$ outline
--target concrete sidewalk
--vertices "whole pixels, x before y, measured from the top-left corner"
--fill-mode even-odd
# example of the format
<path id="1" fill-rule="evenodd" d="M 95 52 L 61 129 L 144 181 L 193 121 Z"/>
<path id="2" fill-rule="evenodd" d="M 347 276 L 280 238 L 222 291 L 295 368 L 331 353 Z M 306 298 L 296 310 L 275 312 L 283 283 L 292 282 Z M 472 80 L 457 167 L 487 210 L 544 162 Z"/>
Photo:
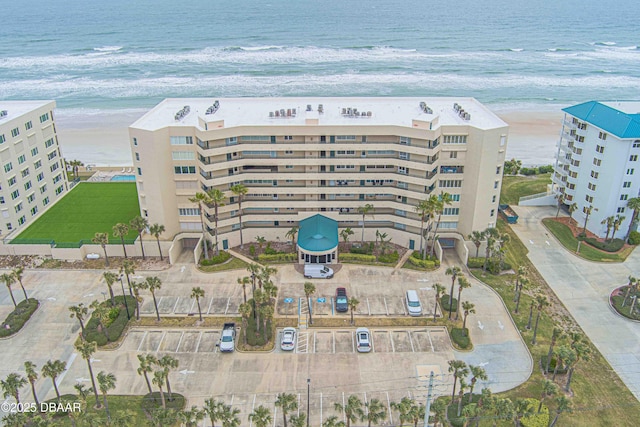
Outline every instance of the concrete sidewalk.
<path id="1" fill-rule="evenodd" d="M 625 320 L 611 311 L 608 303 L 609 295 L 613 289 L 627 283 L 629 274 L 636 277 L 640 276 L 640 250 L 636 249 L 624 263 L 597 263 L 586 261 L 567 251 L 541 223 L 542 218 L 556 216 L 556 207 L 525 207 L 516 206 L 515 209 L 519 216 L 519 223 L 511 227 L 529 251 L 528 257 L 595 345 L 635 396 L 640 400 L 640 324 Z"/>

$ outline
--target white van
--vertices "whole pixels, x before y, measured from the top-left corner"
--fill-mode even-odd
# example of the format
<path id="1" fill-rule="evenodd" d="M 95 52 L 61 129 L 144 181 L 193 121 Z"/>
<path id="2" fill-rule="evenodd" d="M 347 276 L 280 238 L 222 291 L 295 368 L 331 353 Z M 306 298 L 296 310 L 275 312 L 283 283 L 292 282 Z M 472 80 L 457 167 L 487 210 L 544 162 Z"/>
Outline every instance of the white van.
<path id="1" fill-rule="evenodd" d="M 330 279 L 334 276 L 334 271 L 330 268 L 323 265 L 317 264 L 306 264 L 304 267 L 304 278 L 323 278 Z"/>
<path id="2" fill-rule="evenodd" d="M 408 312 L 410 316 L 421 316 L 422 312 L 421 304 L 416 291 L 414 290 L 408 290 L 406 293 L 406 300 Z"/>

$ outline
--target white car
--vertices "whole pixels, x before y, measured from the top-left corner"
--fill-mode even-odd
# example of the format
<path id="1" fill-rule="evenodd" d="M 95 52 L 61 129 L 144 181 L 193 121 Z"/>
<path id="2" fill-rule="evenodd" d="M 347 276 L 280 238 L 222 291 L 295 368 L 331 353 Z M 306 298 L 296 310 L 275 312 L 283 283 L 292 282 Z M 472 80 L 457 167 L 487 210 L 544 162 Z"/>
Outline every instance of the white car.
<path id="1" fill-rule="evenodd" d="M 366 353 L 371 351 L 371 341 L 370 337 L 371 337 L 369 330 L 366 328 L 357 328 L 356 333 L 357 351 L 361 353 Z"/>
<path id="2" fill-rule="evenodd" d="M 290 351 L 294 350 L 296 341 L 296 329 L 294 328 L 288 327 L 283 329 L 281 339 L 281 349 L 285 351 Z"/>

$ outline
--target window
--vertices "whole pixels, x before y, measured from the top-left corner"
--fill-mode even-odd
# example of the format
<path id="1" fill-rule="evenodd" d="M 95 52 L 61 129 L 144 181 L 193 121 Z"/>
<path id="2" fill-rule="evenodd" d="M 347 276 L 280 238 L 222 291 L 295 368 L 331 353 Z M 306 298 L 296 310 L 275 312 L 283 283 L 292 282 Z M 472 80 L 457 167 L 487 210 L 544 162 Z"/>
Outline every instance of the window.
<path id="1" fill-rule="evenodd" d="M 133 145 L 136 146 L 138 145 L 137 138 L 134 137 L 133 140 Z"/>
<path id="2" fill-rule="evenodd" d="M 11 223 L 6 223 L 6 226 L 7 230 L 12 230 L 13 228 Z"/>
<path id="3" fill-rule="evenodd" d="M 51 138 L 45 141 L 45 147 L 47 148 L 51 147 L 54 143 L 54 139 L 52 138 Z"/>
<path id="4" fill-rule="evenodd" d="M 621 194 L 620 196 L 620 200 L 623 201 L 629 200 L 628 199 L 628 194 Z"/>
<path id="5" fill-rule="evenodd" d="M 607 134 L 604 132 L 599 132 L 599 139 L 604 140 L 606 140 Z"/>
<path id="6" fill-rule="evenodd" d="M 188 136 L 171 136 L 170 139 L 170 144 L 173 145 L 192 145 L 193 141 L 192 137 Z"/>
<path id="7" fill-rule="evenodd" d="M 53 182 L 54 184 L 58 182 L 62 179 L 62 175 L 60 174 L 59 174 L 54 177 Z"/>
<path id="8" fill-rule="evenodd" d="M 405 137 L 400 137 L 399 142 L 400 144 L 405 145 L 410 145 L 411 143 L 411 138 Z"/>
<path id="9" fill-rule="evenodd" d="M 600 166 L 601 164 L 601 159 L 594 158 L 593 160 L 593 164 L 597 166 Z"/>
<path id="10" fill-rule="evenodd" d="M 232 145 L 238 144 L 237 143 L 237 137 L 229 137 L 231 138 L 226 138 L 225 142 L 227 146 Z"/>
<path id="11" fill-rule="evenodd" d="M 21 202 L 16 205 L 15 206 L 14 208 L 16 213 L 20 212 L 23 208 L 22 202 Z"/>
<path id="12" fill-rule="evenodd" d="M 21 171 L 21 175 L 23 178 L 29 175 L 29 169 L 27 168 Z"/>
<path id="13" fill-rule="evenodd" d="M 633 162 L 637 161 L 638 157 L 638 155 L 631 155 L 629 159 L 629 161 L 635 161 Z"/>
<path id="14" fill-rule="evenodd" d="M 27 201 L 30 203 L 31 203 L 35 200 L 35 196 L 33 193 L 31 194 L 27 197 Z"/>
<path id="15" fill-rule="evenodd" d="M 467 142 L 467 136 L 465 135 L 444 135 L 444 144 L 463 144 Z"/>
<path id="16" fill-rule="evenodd" d="M 137 173 L 140 177 L 142 174 L 142 170 L 139 166 L 137 169 Z"/>
<path id="17" fill-rule="evenodd" d="M 33 128 L 32 121 L 29 121 L 25 123 L 25 128 L 27 131 Z"/>
<path id="18" fill-rule="evenodd" d="M 35 148 L 31 149 L 31 153 L 32 157 L 35 157 L 38 153 L 38 149 L 37 147 L 33 147 Z"/>
<path id="19" fill-rule="evenodd" d="M 6 173 L 12 170 L 13 169 L 12 164 L 10 161 L 9 163 L 8 163 L 4 165 L 4 169 L 5 173 Z"/>
<path id="20" fill-rule="evenodd" d="M 172 159 L 175 160 L 195 160 L 195 153 L 190 151 L 174 151 L 176 152 L 172 152 Z M 136 160 L 139 160 L 139 153 L 136 153 Z"/>
<path id="21" fill-rule="evenodd" d="M 11 130 L 11 134 L 14 138 L 18 136 L 20 132 L 19 129 L 20 128 L 15 128 Z"/>
<path id="22" fill-rule="evenodd" d="M 4 134 L 0 134 L 0 144 L 4 143 L 6 140 L 5 136 Z"/>
<path id="23" fill-rule="evenodd" d="M 50 167 L 50 171 L 53 172 L 58 169 L 59 165 L 57 162 L 53 164 Z"/>
<path id="24" fill-rule="evenodd" d="M 439 180 L 439 187 L 444 188 L 457 188 L 461 187 L 462 183 L 462 180 Z"/>
<path id="25" fill-rule="evenodd" d="M 292 155 L 293 153 L 293 151 L 291 150 L 286 150 L 285 153 L 287 155 Z"/>
<path id="26" fill-rule="evenodd" d="M 289 141 L 293 139 L 293 137 L 289 135 L 290 136 L 284 136 L 284 140 L 287 141 Z"/>
<path id="27" fill-rule="evenodd" d="M 15 185 L 17 181 L 15 177 L 16 176 L 13 176 L 8 179 L 9 186 L 11 186 Z"/>
<path id="28" fill-rule="evenodd" d="M 38 211 L 38 207 L 36 206 L 35 206 L 31 208 L 30 212 L 32 216 L 35 216 L 36 215 Z"/>
<path id="29" fill-rule="evenodd" d="M 637 140 L 633 142 L 632 147 L 635 148 L 639 148 L 640 146 L 640 140 Z M 0 136 L 0 141 L 2 141 L 2 139 Z"/>
<path id="30" fill-rule="evenodd" d="M 460 200 L 460 194 L 453 194 L 452 196 L 451 194 L 452 201 L 457 202 L 461 201 Z M 494 197 L 495 199 L 495 196 Z"/>
<path id="31" fill-rule="evenodd" d="M 45 184 L 40 187 L 40 193 L 42 194 L 46 192 L 47 190 L 47 185 Z"/>
<path id="32" fill-rule="evenodd" d="M 5 202 L 4 197 L 2 196 L 0 196 L 0 204 L 4 204 Z"/>
<path id="33" fill-rule="evenodd" d="M 493 195 L 492 198 L 492 203 L 495 203 L 496 199 L 496 195 Z"/>
<path id="34" fill-rule="evenodd" d="M 617 213 L 623 213 L 625 212 L 625 208 L 623 207 L 618 207 L 617 209 Z"/>
<path id="35" fill-rule="evenodd" d="M 40 119 L 40 123 L 43 123 L 49 120 L 49 113 L 44 113 L 46 114 L 41 115 L 39 119 Z"/>
<path id="36" fill-rule="evenodd" d="M 48 156 L 48 160 L 51 160 L 55 158 L 56 156 L 57 158 L 57 151 L 53 151 L 49 153 L 48 152 L 47 158 Z"/>
<path id="37" fill-rule="evenodd" d="M 196 170 L 195 166 L 175 166 L 173 171 L 177 174 L 195 174 Z"/>
<path id="38" fill-rule="evenodd" d="M 292 165 L 286 165 L 286 167 L 284 168 L 288 169 L 292 169 L 295 167 Z"/>
<path id="39" fill-rule="evenodd" d="M 337 153 L 339 155 L 354 155 L 355 153 L 355 151 L 353 150 L 338 150 Z"/>
<path id="40" fill-rule="evenodd" d="M 604 146 L 596 145 L 596 152 L 601 153 L 605 152 L 604 151 Z"/>
<path id="41" fill-rule="evenodd" d="M 48 196 L 44 198 L 43 201 L 43 206 L 47 206 L 49 203 L 49 198 Z"/>
<path id="42" fill-rule="evenodd" d="M 64 190 L 64 188 L 62 185 L 60 186 L 55 189 L 55 194 L 57 195 L 61 194 Z"/>
<path id="43" fill-rule="evenodd" d="M 14 200 L 19 197 L 19 190 L 15 190 L 11 193 L 11 197 L 13 201 Z"/>
<path id="44" fill-rule="evenodd" d="M 18 164 L 22 164 L 23 163 L 26 161 L 26 156 L 23 154 L 18 157 Z"/>
<path id="45" fill-rule="evenodd" d="M 631 186 L 631 182 L 628 181 L 623 183 L 623 188 L 630 188 Z"/>
<path id="46" fill-rule="evenodd" d="M 599 173 L 592 170 L 591 173 L 591 177 L 597 179 L 599 175 Z"/>
<path id="47" fill-rule="evenodd" d="M 449 157 L 452 158 L 457 158 L 457 151 L 453 151 L 449 153 Z"/>
<path id="48" fill-rule="evenodd" d="M 626 174 L 629 175 L 633 175 L 634 173 L 634 168 L 629 168 L 628 170 L 627 168 Z"/>
<path id="49" fill-rule="evenodd" d="M 25 191 L 29 190 L 32 186 L 31 181 L 27 181 L 24 185 Z"/>
<path id="50" fill-rule="evenodd" d="M 494 217 L 495 213 L 495 209 L 491 209 L 490 213 L 490 217 Z"/>
<path id="51" fill-rule="evenodd" d="M 409 160 L 409 154 L 410 153 L 400 152 L 398 154 L 399 159 L 408 160 Z"/>
<path id="52" fill-rule="evenodd" d="M 182 216 L 199 216 L 201 211 L 197 208 L 179 208 L 179 215 Z"/>
<path id="53" fill-rule="evenodd" d="M 499 181 L 497 179 L 494 183 L 494 189 L 497 189 L 499 185 Z"/>
<path id="54" fill-rule="evenodd" d="M 136 161 L 140 161 L 140 157 L 139 153 L 136 152 L 135 155 Z M 173 157 L 173 152 L 172 155 Z"/>
<path id="55" fill-rule="evenodd" d="M 496 174 L 500 174 L 501 172 L 501 168 L 499 165 L 496 169 Z"/>
<path id="56" fill-rule="evenodd" d="M 271 138 L 269 137 L 271 136 L 242 136 L 241 139 L 243 141 L 262 141 L 269 142 Z"/>
<path id="57" fill-rule="evenodd" d="M 596 190 L 596 185 L 592 183 L 588 183 L 588 189 L 594 191 Z"/>
<path id="58" fill-rule="evenodd" d="M 41 166 L 42 165 L 41 160 L 37 160 L 39 161 L 34 162 L 34 165 L 35 169 L 39 169 Z"/>
<path id="59" fill-rule="evenodd" d="M 354 135 L 337 135 L 336 138 L 336 140 L 351 140 L 355 141 L 356 140 L 356 136 Z"/>
<path id="60" fill-rule="evenodd" d="M 23 216 L 18 219 L 18 223 L 19 225 L 23 225 L 26 221 L 26 217 L 24 216 Z"/>
<path id="61" fill-rule="evenodd" d="M 351 170 L 355 169 L 355 165 L 336 165 L 335 168 L 337 170 Z"/>
<path id="62" fill-rule="evenodd" d="M 459 208 L 444 208 L 443 213 L 443 215 L 458 215 L 459 213 Z"/>
<path id="63" fill-rule="evenodd" d="M 398 170 L 397 168 L 398 173 L 407 175 L 408 173 L 408 169 L 406 167 L 400 166 L 399 165 Z"/>
<path id="64" fill-rule="evenodd" d="M 585 198 L 585 199 L 588 203 L 592 203 L 593 201 L 593 196 L 586 195 Z"/>

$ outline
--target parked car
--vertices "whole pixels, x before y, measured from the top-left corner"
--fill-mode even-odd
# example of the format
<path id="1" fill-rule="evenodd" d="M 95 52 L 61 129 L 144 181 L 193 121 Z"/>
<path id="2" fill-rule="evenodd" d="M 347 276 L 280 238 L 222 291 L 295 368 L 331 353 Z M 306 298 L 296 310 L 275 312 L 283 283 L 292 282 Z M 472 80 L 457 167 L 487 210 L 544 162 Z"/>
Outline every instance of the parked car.
<path id="1" fill-rule="evenodd" d="M 356 333 L 357 351 L 361 353 L 367 353 L 371 351 L 371 336 L 369 330 L 366 328 L 361 327 L 356 329 Z"/>
<path id="2" fill-rule="evenodd" d="M 334 273 L 333 269 L 330 268 L 323 265 L 317 264 L 306 264 L 304 267 L 304 278 L 324 278 L 329 279 L 333 278 Z"/>
<path id="3" fill-rule="evenodd" d="M 335 303 L 335 310 L 338 312 L 347 312 L 348 310 L 348 299 L 346 291 L 346 289 L 342 287 L 338 287 L 336 290 Z"/>
<path id="4" fill-rule="evenodd" d="M 285 351 L 290 351 L 294 350 L 296 341 L 296 329 L 291 327 L 283 328 L 281 339 L 281 349 Z"/>
<path id="5" fill-rule="evenodd" d="M 236 334 L 235 327 L 235 323 L 224 323 L 223 328 L 218 346 L 221 352 L 233 352 L 235 347 L 235 342 L 234 342 Z"/>
<path id="6" fill-rule="evenodd" d="M 421 304 L 416 291 L 414 290 L 408 290 L 406 293 L 406 300 L 408 312 L 410 316 L 421 316 L 422 312 Z"/>

